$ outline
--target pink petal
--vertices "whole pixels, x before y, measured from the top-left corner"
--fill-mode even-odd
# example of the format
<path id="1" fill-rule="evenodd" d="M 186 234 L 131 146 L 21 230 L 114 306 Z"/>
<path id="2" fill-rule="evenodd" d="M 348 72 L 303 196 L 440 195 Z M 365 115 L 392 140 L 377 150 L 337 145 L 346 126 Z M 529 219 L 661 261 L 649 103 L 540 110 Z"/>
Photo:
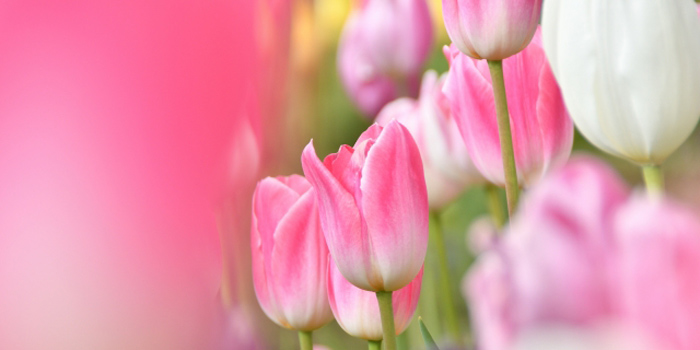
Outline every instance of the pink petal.
<path id="1" fill-rule="evenodd" d="M 369 241 L 364 235 L 361 225 L 360 213 L 355 202 L 353 195 L 349 193 L 318 158 L 312 140 L 305 148 L 302 154 L 302 167 L 307 178 L 316 190 L 318 202 L 318 208 L 327 244 L 330 252 L 343 275 L 354 284 L 369 289 L 371 288 L 366 271 L 371 268 L 370 257 L 365 255 L 368 250 Z"/>
<path id="2" fill-rule="evenodd" d="M 370 151 L 363 169 L 360 187 L 363 195 L 361 205 L 361 209 L 366 226 L 361 227 L 369 236 L 373 262 L 378 271 L 374 271 L 374 280 L 369 281 L 374 289 L 392 291 L 407 285 L 418 273 L 423 263 L 427 247 L 428 229 L 428 211 L 427 196 L 420 153 L 408 130 L 396 121 L 392 121 L 384 130 Z"/>

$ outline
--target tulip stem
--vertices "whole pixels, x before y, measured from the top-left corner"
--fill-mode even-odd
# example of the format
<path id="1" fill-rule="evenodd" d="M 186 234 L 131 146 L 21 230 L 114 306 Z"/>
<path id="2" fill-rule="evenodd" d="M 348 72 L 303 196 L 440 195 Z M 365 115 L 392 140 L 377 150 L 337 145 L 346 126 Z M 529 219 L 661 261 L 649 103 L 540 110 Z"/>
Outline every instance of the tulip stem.
<path id="1" fill-rule="evenodd" d="M 436 253 L 439 270 L 439 280 L 440 284 L 439 288 L 441 292 L 442 310 L 445 314 L 448 329 L 454 341 L 461 345 L 461 334 L 452 291 L 452 285 L 449 270 L 449 266 L 444 235 L 439 215 L 435 211 L 430 211 L 430 219 L 434 224 L 434 228 L 431 233 L 434 247 Z"/>
<path id="2" fill-rule="evenodd" d="M 501 199 L 498 191 L 498 187 L 492 184 L 487 184 L 485 188 L 487 195 L 488 204 L 491 217 L 493 221 L 496 226 L 496 228 L 501 229 L 505 225 L 506 219 L 506 215 L 503 210 Z"/>
<path id="3" fill-rule="evenodd" d="M 396 350 L 396 336 L 394 320 L 392 297 L 392 292 L 377 291 L 376 294 L 379 306 L 383 333 L 383 342 L 386 350 Z"/>
<path id="4" fill-rule="evenodd" d="M 368 349 L 371 350 L 381 350 L 382 341 L 380 340 L 376 341 L 372 340 L 368 340 Z"/>
<path id="5" fill-rule="evenodd" d="M 312 350 L 313 348 L 312 331 L 299 331 L 298 333 L 299 337 L 300 347 L 301 350 Z"/>
<path id="6" fill-rule="evenodd" d="M 503 71 L 502 60 L 488 60 L 488 64 L 491 76 L 496 107 L 496 111 L 500 143 L 505 179 L 505 185 L 509 217 L 511 217 L 516 209 L 518 201 L 519 191 L 512 136 L 506 94 Z"/>
<path id="7" fill-rule="evenodd" d="M 659 166 L 655 165 L 646 165 L 642 167 L 643 172 L 643 176 L 647 191 L 651 195 L 658 195 L 664 192 L 664 181 L 663 174 Z"/>

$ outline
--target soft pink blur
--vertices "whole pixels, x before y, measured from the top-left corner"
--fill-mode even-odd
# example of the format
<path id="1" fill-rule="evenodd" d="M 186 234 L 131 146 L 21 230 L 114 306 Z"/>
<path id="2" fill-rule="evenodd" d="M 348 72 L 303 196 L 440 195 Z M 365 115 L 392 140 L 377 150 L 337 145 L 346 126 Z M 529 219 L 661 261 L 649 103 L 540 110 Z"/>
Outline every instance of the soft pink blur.
<path id="1" fill-rule="evenodd" d="M 425 0 L 365 0 L 360 3 L 347 20 L 342 33 L 338 49 L 338 70 L 346 91 L 358 108 L 369 117 L 374 117 L 384 105 L 398 97 L 405 96 L 415 97 L 418 92 L 420 78 L 423 66 L 431 51 L 433 39 L 433 29 L 429 9 Z"/>
<path id="2" fill-rule="evenodd" d="M 378 301 L 376 293 L 360 289 L 356 287 L 345 279 L 334 263 L 330 260 L 328 274 L 328 297 L 334 315 L 339 325 L 351 336 L 367 340 L 383 340 L 383 332 Z M 408 285 L 392 293 L 392 302 L 396 334 L 401 334 L 410 324 L 417 307 L 422 283 L 423 269 L 417 275 Z"/>
<path id="3" fill-rule="evenodd" d="M 443 14 L 448 35 L 456 46 L 465 54 L 476 59 L 501 60 L 516 54 L 525 48 L 532 38 L 540 19 L 542 0 L 442 0 L 443 8 Z"/>
<path id="4" fill-rule="evenodd" d="M 0 153 L 0 349 L 209 349 L 220 345 L 227 317 L 222 314 L 218 295 L 222 262 L 214 212 L 215 202 L 223 192 L 227 158 L 252 73 L 252 4 L 244 1 L 168 1 L 104 2 L 69 0 L 58 3 L 47 1 L 5 1 L 0 6 Z"/>
<path id="5" fill-rule="evenodd" d="M 572 331 L 593 344 L 620 344 L 632 349 L 631 344 L 640 343 L 649 348 L 682 350 L 699 348 L 700 340 L 694 331 L 700 322 L 700 222 L 693 212 L 667 198 L 659 198 L 643 195 L 629 196 L 627 186 L 602 162 L 577 157 L 561 170 L 554 172 L 528 194 L 505 235 L 481 255 L 465 280 L 464 291 L 469 301 L 478 344 L 482 350 L 510 349 L 518 343 L 518 349 L 558 349 L 565 345 L 559 334 Z"/>
<path id="6" fill-rule="evenodd" d="M 439 77 L 436 72 L 431 70 L 426 72 L 423 76 L 420 95 L 418 100 L 407 98 L 398 99 L 386 105 L 377 116 L 376 122 L 380 125 L 386 125 L 394 119 L 400 122 L 410 131 L 420 150 L 424 168 L 429 204 L 431 208 L 438 209 L 448 204 L 458 196 L 469 186 L 483 182 L 483 178 L 471 161 L 450 109 L 449 104 L 442 90 L 446 74 Z"/>
<path id="7" fill-rule="evenodd" d="M 538 30 L 528 47 L 518 54 L 503 61 L 504 77 L 518 177 L 521 185 L 527 187 L 538 181 L 547 171 L 564 163 L 570 154 L 573 142 L 573 124 L 566 110 L 559 87 L 552 73 L 542 48 L 541 35 Z M 472 160 L 487 180 L 500 185 L 504 183 L 503 167 L 492 84 L 488 64 L 485 60 L 477 60 L 464 55 L 454 45 L 445 48 L 445 53 L 450 63 L 450 70 L 443 89 L 448 99 L 456 121 Z"/>
<path id="8" fill-rule="evenodd" d="M 428 231 L 428 203 L 422 165 L 419 151 L 408 130 L 397 121 L 392 121 L 384 129 L 375 123 L 361 135 L 353 147 L 342 145 L 338 153 L 329 154 L 322 163 L 316 153 L 311 141 L 303 151 L 302 162 L 305 174 L 317 192 L 321 222 L 331 256 L 346 279 L 359 288 L 372 291 L 395 291 L 405 286 L 413 280 L 421 268 L 427 251 Z"/>

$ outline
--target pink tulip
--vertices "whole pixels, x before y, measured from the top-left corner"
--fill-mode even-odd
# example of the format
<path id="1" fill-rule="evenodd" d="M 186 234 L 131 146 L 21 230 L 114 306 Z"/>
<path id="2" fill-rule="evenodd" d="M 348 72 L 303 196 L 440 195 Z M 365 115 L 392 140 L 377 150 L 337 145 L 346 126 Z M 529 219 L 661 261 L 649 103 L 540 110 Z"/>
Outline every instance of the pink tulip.
<path id="1" fill-rule="evenodd" d="M 449 104 L 442 91 L 445 75 L 439 78 L 434 71 L 429 71 L 424 74 L 419 101 L 408 98 L 399 99 L 386 105 L 378 115 L 376 121 L 380 125 L 385 125 L 395 119 L 404 125 L 412 134 L 420 150 L 423 163 L 428 194 L 429 207 L 434 208 L 441 208 L 453 200 L 468 186 L 482 182 L 483 178 L 470 160 L 466 148 L 450 111 Z"/>
<path id="2" fill-rule="evenodd" d="M 382 327 L 378 302 L 375 293 L 359 289 L 345 279 L 336 266 L 330 261 L 328 275 L 328 295 L 331 308 L 336 319 L 345 332 L 355 337 L 367 340 L 379 340 L 383 339 Z M 395 326 L 397 335 L 401 334 L 409 325 L 416 310 L 419 298 L 423 273 L 422 267 L 417 276 L 406 286 L 393 293 L 392 300 Z"/>
<path id="3" fill-rule="evenodd" d="M 522 210 L 514 219 L 510 228 L 497 245 L 478 259 L 465 281 L 465 292 L 470 303 L 477 341 L 484 350 L 506 349 L 522 331 L 538 325 L 552 323 L 591 324 L 611 314 L 610 289 L 606 272 L 610 270 L 612 249 L 614 243 L 613 226 L 616 212 L 627 198 L 627 190 L 621 180 L 611 171 L 599 162 L 584 158 L 571 161 L 567 166 L 552 174 L 529 194 L 522 204 Z"/>
<path id="4" fill-rule="evenodd" d="M 338 51 L 338 67 L 341 79 L 350 97 L 363 113 L 369 116 L 374 116 L 387 103 L 400 96 L 417 96 L 421 70 L 430 52 L 432 41 L 432 28 L 429 10 L 424 0 L 366 0 L 348 18 L 342 33 Z"/>
<path id="5" fill-rule="evenodd" d="M 509 108 L 517 172 L 521 185 L 528 186 L 536 182 L 550 169 L 563 163 L 569 156 L 573 141 L 573 124 L 565 108 L 561 93 L 544 54 L 541 42 L 541 35 L 538 31 L 529 46 L 522 52 L 503 62 L 507 100 Z M 494 100 L 489 69 L 486 61 L 473 59 L 460 53 L 453 44 L 445 52 L 450 62 L 450 70 L 443 90 L 448 99 L 456 121 L 472 160 L 487 180 L 500 185 L 504 184 L 504 177 Z"/>
<path id="6" fill-rule="evenodd" d="M 331 255 L 344 277 L 357 287 L 372 291 L 395 291 L 405 286 L 415 278 L 423 264 L 427 248 L 428 230 L 428 209 L 426 188 L 420 154 L 416 145 L 408 130 L 395 120 L 383 128 L 375 124 L 362 134 L 353 147 L 342 145 L 337 153 L 329 154 L 322 163 L 317 156 L 312 141 L 307 145 L 302 154 L 302 164 L 305 174 L 317 192 L 321 222 Z"/>
<path id="7" fill-rule="evenodd" d="M 637 196 L 625 206 L 618 215 L 616 223 L 616 231 L 618 238 L 617 268 L 619 269 L 614 281 L 617 293 L 616 301 L 621 317 L 631 324 L 652 335 L 664 345 L 663 349 L 687 350 L 700 348 L 700 334 L 696 329 L 700 324 L 700 222 L 693 212 L 667 199 L 650 200 L 645 196 Z"/>
<path id="8" fill-rule="evenodd" d="M 318 217 L 315 192 L 306 179 L 296 174 L 289 177 L 266 178 L 259 183 L 254 194 L 251 239 L 253 277 L 255 290 L 259 302 L 267 316 L 280 326 L 290 329 L 308 331 L 319 328 L 331 320 L 332 316 L 327 300 L 327 289 L 326 277 L 328 253 Z"/>
<path id="9" fill-rule="evenodd" d="M 463 53 L 475 59 L 502 60 L 519 52 L 525 48 L 533 37 L 540 18 L 542 0 L 442 0 L 445 25 L 449 36 L 453 42 Z"/>

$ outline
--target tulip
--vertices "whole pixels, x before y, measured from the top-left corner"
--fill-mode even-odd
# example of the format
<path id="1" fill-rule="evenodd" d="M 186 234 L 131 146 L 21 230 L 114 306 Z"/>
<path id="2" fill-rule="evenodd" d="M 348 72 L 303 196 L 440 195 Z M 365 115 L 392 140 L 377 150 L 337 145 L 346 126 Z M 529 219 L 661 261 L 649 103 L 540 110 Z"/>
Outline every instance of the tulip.
<path id="1" fill-rule="evenodd" d="M 351 13 L 344 27 L 338 48 L 338 69 L 343 85 L 353 101 L 363 113 L 369 116 L 375 116 L 384 105 L 400 96 L 417 96 L 421 71 L 432 46 L 432 29 L 429 10 L 424 0 L 368 0 L 362 2 L 358 9 Z"/>
<path id="2" fill-rule="evenodd" d="M 615 214 L 627 198 L 627 188 L 615 174 L 599 162 L 584 158 L 573 160 L 565 167 L 553 173 L 526 197 L 522 208 L 501 240 L 491 249 L 480 256 L 465 280 L 463 288 L 470 305 L 476 340 L 483 350 L 498 350 L 510 347 L 522 332 L 544 324 L 563 323 L 581 325 L 592 324 L 612 313 L 607 272 L 612 266 L 613 231 Z"/>
<path id="3" fill-rule="evenodd" d="M 398 122 L 392 121 L 384 128 L 375 124 L 363 133 L 353 147 L 342 145 L 338 152 L 327 156 L 323 162 L 317 157 L 312 141 L 307 145 L 302 154 L 302 166 L 307 177 L 316 190 L 318 198 L 320 218 L 330 253 L 344 277 L 358 288 L 373 291 L 395 291 L 405 286 L 415 278 L 423 264 L 427 248 L 428 230 L 428 214 L 427 195 L 420 154 L 417 147 L 408 130 Z"/>
<path id="4" fill-rule="evenodd" d="M 443 8 L 443 15 L 448 35 L 461 52 L 475 59 L 502 60 L 519 52 L 526 47 L 534 35 L 540 16 L 542 0 L 442 0 Z"/>
<path id="5" fill-rule="evenodd" d="M 626 3 L 603 0 L 547 0 L 543 10 L 544 46 L 555 75 L 561 86 L 566 104 L 579 131 L 594 145 L 606 152 L 642 165 L 658 165 L 680 146 L 691 133 L 700 118 L 700 26 L 694 2 L 682 0 L 655 1 L 645 0 Z"/>
<path id="6" fill-rule="evenodd" d="M 530 44 L 525 50 L 511 58 L 503 61 L 506 92 L 512 130 L 512 135 L 518 182 L 527 187 L 539 180 L 548 170 L 562 164 L 569 156 L 573 141 L 573 125 L 568 115 L 558 86 L 546 60 L 541 43 L 541 37 L 538 30 Z M 487 180 L 502 186 L 506 181 L 504 174 L 503 163 L 496 116 L 492 84 L 487 62 L 468 57 L 460 53 L 456 45 L 444 49 L 450 63 L 450 70 L 443 88 L 472 161 Z"/>
<path id="7" fill-rule="evenodd" d="M 325 243 L 319 220 L 315 192 L 307 180 L 297 174 L 289 177 L 266 178 L 259 183 L 254 194 L 251 236 L 253 278 L 256 295 L 261 306 L 266 315 L 277 324 L 285 328 L 308 332 L 321 327 L 332 319 L 332 314 L 327 301 L 327 291 L 326 275 L 328 260 L 328 250 Z"/>
<path id="8" fill-rule="evenodd" d="M 334 316 L 343 330 L 354 337 L 372 341 L 379 341 L 383 339 L 379 307 L 374 293 L 357 288 L 343 277 L 336 265 L 330 261 L 328 275 L 328 298 Z M 394 293 L 392 300 L 394 317 L 396 324 L 396 335 L 401 334 L 409 325 L 415 312 L 419 298 L 423 273 L 422 268 L 417 276 L 406 286 Z"/>
<path id="9" fill-rule="evenodd" d="M 700 322 L 700 223 L 695 213 L 667 199 L 651 200 L 638 195 L 620 211 L 616 221 L 616 231 L 618 238 L 617 271 L 614 290 L 618 293 L 616 300 L 621 317 L 652 335 L 664 345 L 661 349 L 687 350 L 700 348 L 700 334 L 696 331 Z"/>
<path id="10" fill-rule="evenodd" d="M 434 71 L 429 71 L 424 74 L 419 99 L 402 98 L 390 103 L 384 107 L 377 117 L 376 122 L 380 125 L 385 125 L 395 119 L 405 126 L 411 133 L 420 151 L 424 169 L 428 196 L 429 206 L 434 209 L 442 208 L 453 200 L 468 186 L 482 182 L 483 178 L 470 160 L 465 146 L 453 117 L 450 111 L 449 104 L 442 90 L 446 76 L 438 77 Z"/>

